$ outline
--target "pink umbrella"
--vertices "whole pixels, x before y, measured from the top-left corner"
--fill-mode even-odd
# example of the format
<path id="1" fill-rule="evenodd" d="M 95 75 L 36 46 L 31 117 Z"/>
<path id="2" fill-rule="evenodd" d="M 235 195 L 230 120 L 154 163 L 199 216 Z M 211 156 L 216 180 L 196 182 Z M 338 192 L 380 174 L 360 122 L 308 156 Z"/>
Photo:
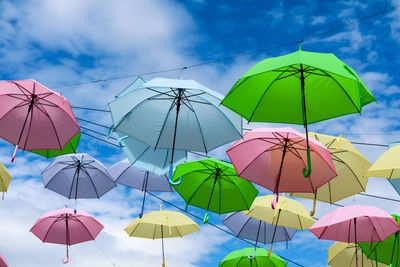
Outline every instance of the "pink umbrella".
<path id="1" fill-rule="evenodd" d="M 352 243 L 356 243 L 356 252 L 357 250 L 357 242 L 371 242 L 372 247 L 372 242 L 381 241 L 400 230 L 400 227 L 394 218 L 384 211 L 376 207 L 370 206 L 352 205 L 354 206 L 341 207 L 327 214 L 317 221 L 309 230 L 320 239 L 322 239 Z M 358 267 L 358 261 L 356 257 L 356 264 Z"/>
<path id="2" fill-rule="evenodd" d="M 313 171 L 309 177 L 304 177 L 303 173 L 306 169 L 307 163 L 307 143 L 305 135 L 298 132 L 291 128 L 259 128 L 244 134 L 243 138 L 235 142 L 227 151 L 227 153 L 239 176 L 266 188 L 275 193 L 276 197 L 271 204 L 274 209 L 278 198 L 278 192 L 304 192 L 315 193 L 317 189 L 332 179 L 337 176 L 337 174 L 330 153 L 322 144 L 315 140 L 310 138 L 309 141 Z"/>
<path id="3" fill-rule="evenodd" d="M 0 81 L 0 137 L 15 145 L 16 145 L 11 162 L 15 157 L 18 148 L 25 150 L 60 150 L 81 130 L 73 113 L 70 105 L 66 98 L 59 94 L 47 88 L 33 80 L 21 80 L 19 81 Z"/>
<path id="4" fill-rule="evenodd" d="M 8 267 L 9 266 L 6 260 L 2 254 L 0 254 L 0 267 Z"/>
<path id="5" fill-rule="evenodd" d="M 68 247 L 72 245 L 92 240 L 94 240 L 103 228 L 104 228 L 102 224 L 92 217 L 86 212 L 82 210 L 77 210 L 75 214 L 73 209 L 65 208 L 48 212 L 38 219 L 34 226 L 29 230 L 35 235 L 44 242 L 59 244 L 65 244 L 67 249 L 67 260 L 62 262 L 67 264 L 69 260 Z"/>

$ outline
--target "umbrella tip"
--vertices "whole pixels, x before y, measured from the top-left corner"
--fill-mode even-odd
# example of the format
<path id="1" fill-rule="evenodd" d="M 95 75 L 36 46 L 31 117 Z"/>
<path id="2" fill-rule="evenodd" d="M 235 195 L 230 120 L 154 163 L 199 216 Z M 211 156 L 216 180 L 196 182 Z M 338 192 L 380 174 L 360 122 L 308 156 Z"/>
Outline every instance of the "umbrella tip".
<path id="1" fill-rule="evenodd" d="M 302 47 L 303 46 L 299 45 L 299 51 L 302 51 Z"/>
<path id="2" fill-rule="evenodd" d="M 162 204 L 160 204 L 160 212 L 162 209 Z"/>

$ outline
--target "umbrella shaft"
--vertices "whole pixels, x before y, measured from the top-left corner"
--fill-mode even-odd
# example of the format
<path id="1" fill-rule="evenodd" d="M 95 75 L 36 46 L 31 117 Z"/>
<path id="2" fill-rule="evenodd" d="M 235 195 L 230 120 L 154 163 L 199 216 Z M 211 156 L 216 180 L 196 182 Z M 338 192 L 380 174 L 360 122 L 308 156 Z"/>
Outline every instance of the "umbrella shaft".
<path id="1" fill-rule="evenodd" d="M 178 89 L 178 94 L 176 104 L 177 109 L 176 110 L 176 117 L 174 131 L 173 144 L 172 149 L 171 160 L 170 164 L 173 164 L 174 158 L 174 152 L 176 140 L 176 136 L 178 121 L 178 117 L 180 109 L 182 95 L 183 89 Z"/>
<path id="2" fill-rule="evenodd" d="M 303 114 L 303 118 L 304 126 L 306 131 L 306 135 L 307 149 L 309 149 L 308 133 L 308 129 L 307 124 L 308 126 L 307 119 L 306 107 L 305 92 L 305 81 L 303 65 L 301 63 L 300 66 L 300 77 L 302 94 L 302 98 Z"/>
<path id="3" fill-rule="evenodd" d="M 78 196 L 78 191 L 79 177 L 81 165 L 81 163 L 79 159 L 78 162 L 77 169 L 76 176 L 77 174 L 76 179 L 76 184 L 75 197 L 75 201 L 77 200 Z"/>
<path id="4" fill-rule="evenodd" d="M 213 186 L 211 192 L 209 200 L 207 207 L 207 212 L 210 206 L 213 194 L 213 192 L 215 188 L 215 186 L 219 177 L 219 172 L 221 171 L 219 170 L 216 171 L 216 175 L 215 177 Z"/>
<path id="5" fill-rule="evenodd" d="M 36 97 L 32 96 L 31 102 L 30 102 L 27 114 L 21 130 L 18 140 L 16 145 L 19 145 L 23 133 L 29 116 L 31 114 L 34 103 L 35 98 Z"/>
<path id="6" fill-rule="evenodd" d="M 280 179 L 282 171 L 284 159 L 286 154 L 287 148 L 287 144 L 288 140 L 286 139 L 285 138 L 285 142 L 282 155 L 282 158 L 279 171 L 278 173 L 277 180 L 275 188 L 275 192 L 273 192 L 279 194 L 279 187 Z"/>

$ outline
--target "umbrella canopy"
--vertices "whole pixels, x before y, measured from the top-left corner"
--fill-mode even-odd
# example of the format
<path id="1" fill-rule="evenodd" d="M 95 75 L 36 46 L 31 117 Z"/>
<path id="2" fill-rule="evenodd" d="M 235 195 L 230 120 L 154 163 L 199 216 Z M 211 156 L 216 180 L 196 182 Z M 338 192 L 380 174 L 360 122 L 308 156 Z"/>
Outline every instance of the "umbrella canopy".
<path id="1" fill-rule="evenodd" d="M 366 267 L 388 267 L 388 265 L 376 262 L 367 258 L 363 252 L 360 247 L 356 247 L 354 243 L 349 243 L 351 244 L 341 242 L 337 242 L 328 248 L 328 262 L 329 266 L 336 267 L 357 267 L 356 258 L 361 260 L 361 266 Z M 355 252 L 355 248 L 357 252 L 357 258 Z"/>
<path id="2" fill-rule="evenodd" d="M 18 148 L 25 150 L 44 150 L 42 149 L 62 150 L 73 136 L 80 132 L 80 128 L 73 113 L 70 105 L 66 98 L 59 94 L 49 89 L 33 80 L 21 80 L 19 81 L 0 81 L 0 137 L 15 145 L 16 145 L 12 160 L 13 161 Z"/>
<path id="3" fill-rule="evenodd" d="M 286 55 L 278 57 L 269 58 L 260 62 L 254 66 L 238 80 L 222 101 L 222 104 L 239 114 L 250 122 L 268 122 L 300 124 L 305 126 L 308 141 L 308 124 L 352 113 L 361 113 L 362 106 L 366 105 L 376 100 L 356 72 L 332 54 L 307 52 L 299 50 L 299 51 Z M 309 176 L 311 164 L 309 164 L 306 176 Z"/>
<path id="4" fill-rule="evenodd" d="M 165 266 L 164 247 L 163 239 L 165 238 L 182 237 L 189 234 L 200 230 L 198 226 L 195 222 L 185 215 L 181 213 L 173 211 L 163 210 L 162 211 L 160 206 L 160 211 L 153 211 L 143 215 L 141 218 L 137 218 L 130 223 L 124 230 L 132 237 L 137 237 L 151 239 L 162 239 L 163 266 Z"/>
<path id="5" fill-rule="evenodd" d="M 155 149 L 145 143 L 116 131 L 115 133 L 118 138 L 123 150 L 127 156 L 131 164 L 136 167 L 143 169 L 161 176 L 168 172 L 169 167 L 172 155 L 172 149 Z M 174 155 L 174 160 L 173 165 L 178 165 L 186 161 L 187 157 L 187 152 L 184 150 L 175 150 Z"/>
<path id="6" fill-rule="evenodd" d="M 370 206 L 352 205 L 354 206 L 341 207 L 327 214 L 318 220 L 309 230 L 320 239 L 332 240 L 350 243 L 369 242 L 380 241 L 385 239 L 394 233 L 400 230 L 400 227 L 394 218 L 392 217 L 384 211 L 376 207 Z M 358 260 L 358 257 L 356 253 L 356 264 Z"/>
<path id="7" fill-rule="evenodd" d="M 321 142 L 330 152 L 338 176 L 316 190 L 316 193 L 293 193 L 292 196 L 317 200 L 333 204 L 338 201 L 366 190 L 368 179 L 364 175 L 372 164 L 360 153 L 350 141 L 340 136 L 338 137 L 309 132 L 309 136 Z"/>
<path id="8" fill-rule="evenodd" d="M 268 253 L 265 249 L 261 248 L 257 248 L 256 255 L 253 259 L 250 259 L 246 256 L 251 252 L 252 248 L 247 248 L 243 249 L 234 251 L 229 254 L 220 262 L 218 267 L 277 267 L 286 267 L 287 263 L 281 258 L 277 255 L 273 253 L 268 257 Z"/>
<path id="9" fill-rule="evenodd" d="M 190 151 L 206 152 L 240 138 L 242 134 L 242 118 L 228 109 L 219 105 L 223 96 L 207 88 L 193 80 L 183 80 L 156 78 L 120 97 L 109 103 L 114 127 L 113 129 L 122 133 L 133 137 L 155 148 L 172 149 L 172 153 L 170 169 L 170 178 L 172 174 L 172 163 L 174 159 L 174 150 L 178 149 Z"/>
<path id="10" fill-rule="evenodd" d="M 371 249 L 370 243 L 358 243 L 364 253 L 369 259 L 387 264 L 393 266 L 400 266 L 400 242 L 399 231 L 380 242 L 374 242 Z M 392 214 L 391 216 L 395 219 L 398 224 L 400 223 L 400 217 Z"/>
<path id="11" fill-rule="evenodd" d="M 9 266 L 5 258 L 1 253 L 0 255 L 0 267 L 8 267 Z"/>
<path id="12" fill-rule="evenodd" d="M 124 160 L 117 163 L 112 166 L 107 170 L 113 179 L 115 183 L 124 185 L 143 191 L 144 193 L 141 212 L 139 217 L 142 217 L 145 200 L 146 193 L 147 191 L 168 192 L 172 192 L 173 190 L 172 186 L 168 183 L 168 177 L 165 175 L 161 176 L 142 170 L 131 165 L 128 160 Z"/>
<path id="13" fill-rule="evenodd" d="M 45 188 L 49 189 L 70 199 L 87 198 L 99 198 L 116 186 L 112 178 L 108 173 L 105 166 L 101 163 L 87 154 L 69 154 L 56 157 L 42 173 L 42 176 Z"/>
<path id="14" fill-rule="evenodd" d="M 67 154 L 76 153 L 76 151 L 81 135 L 81 133 L 79 132 L 66 144 L 62 150 L 32 150 L 28 151 L 42 156 L 43 156 L 47 158 L 51 158 Z"/>
<path id="15" fill-rule="evenodd" d="M 4 192 L 2 194 L 2 198 L 4 201 L 4 193 L 7 192 L 8 188 L 9 185 L 12 179 L 12 178 L 6 167 L 0 162 L 0 192 Z"/>
<path id="16" fill-rule="evenodd" d="M 172 180 L 174 183 L 179 180 L 182 180 L 178 185 L 174 185 L 174 189 L 180 194 L 187 204 L 186 206 L 191 205 L 220 214 L 236 211 L 245 210 L 249 209 L 253 201 L 258 194 L 258 190 L 248 181 L 237 176 L 236 172 L 232 165 L 228 163 L 212 158 L 184 163 L 178 166 L 175 171 Z M 208 221 L 208 213 L 205 214 L 204 222 Z"/>
<path id="17" fill-rule="evenodd" d="M 301 170 L 306 166 L 307 158 L 306 153 L 307 145 L 305 136 L 291 128 L 259 128 L 244 134 L 243 138 L 235 142 L 227 151 L 227 153 L 239 176 L 266 188 L 278 195 L 279 192 L 306 192 L 315 193 L 317 188 L 320 187 L 332 179 L 337 176 L 329 151 L 321 144 L 318 141 L 310 140 L 311 158 L 314 163 L 314 172 L 307 178 L 301 174 Z"/>
<path id="18" fill-rule="evenodd" d="M 86 212 L 82 210 L 75 211 L 68 208 L 64 208 L 62 209 L 55 210 L 48 212 L 38 219 L 34 225 L 30 230 L 33 234 L 39 238 L 42 242 L 58 244 L 65 244 L 67 247 L 67 260 L 62 262 L 67 263 L 69 259 L 68 250 L 68 246 L 88 241 L 95 239 L 103 228 L 104 228 L 102 224 L 92 217 Z"/>
<path id="19" fill-rule="evenodd" d="M 383 153 L 372 165 L 368 170 L 365 175 L 367 177 L 382 177 L 390 179 L 400 178 L 400 164 L 398 160 L 397 160 L 400 156 L 400 146 L 398 145 L 392 147 Z"/>

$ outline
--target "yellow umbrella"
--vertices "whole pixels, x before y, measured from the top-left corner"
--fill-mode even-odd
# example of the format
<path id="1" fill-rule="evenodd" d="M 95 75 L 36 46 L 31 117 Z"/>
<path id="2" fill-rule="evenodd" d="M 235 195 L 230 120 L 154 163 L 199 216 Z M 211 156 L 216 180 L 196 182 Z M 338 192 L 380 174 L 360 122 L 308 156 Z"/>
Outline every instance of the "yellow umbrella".
<path id="1" fill-rule="evenodd" d="M 314 224 L 314 220 L 309 214 L 305 207 L 299 202 L 284 196 L 279 197 L 279 200 L 275 209 L 272 210 L 271 203 L 275 196 L 273 195 L 268 195 L 262 196 L 256 198 L 248 211 L 243 211 L 245 215 L 261 220 L 273 225 L 281 226 L 303 230 L 308 229 Z M 276 231 L 276 227 L 275 227 L 270 248 L 268 255 L 270 255 Z"/>
<path id="2" fill-rule="evenodd" d="M 0 162 L 0 192 L 3 192 L 2 197 L 3 201 L 4 199 L 4 193 L 7 192 L 8 188 L 9 185 L 12 179 L 12 178 L 5 166 Z"/>
<path id="3" fill-rule="evenodd" d="M 314 199 L 313 209 L 309 215 L 313 216 L 315 211 L 316 200 L 326 202 L 331 204 L 348 197 L 365 191 L 367 186 L 368 178 L 364 176 L 367 171 L 371 166 L 371 164 L 356 148 L 350 141 L 341 136 L 337 137 L 315 133 L 309 133 L 309 136 L 319 141 L 328 148 L 332 157 L 335 168 L 337 172 L 338 176 L 331 180 L 321 187 L 317 189 L 315 194 L 311 193 L 293 193 L 292 196 Z"/>
<path id="4" fill-rule="evenodd" d="M 165 210 L 161 210 L 161 205 L 160 207 L 160 211 L 153 211 L 143 215 L 141 218 L 137 218 L 130 223 L 124 230 L 132 237 L 138 237 L 152 239 L 162 239 L 162 245 L 163 261 L 162 266 L 165 267 L 164 246 L 163 239 L 166 238 L 178 237 L 182 237 L 189 234 L 200 230 L 198 226 L 195 222 L 185 215 L 178 212 Z"/>
<path id="5" fill-rule="evenodd" d="M 356 260 L 356 255 L 354 251 L 355 246 L 354 243 L 349 243 L 351 244 L 341 242 L 337 242 L 328 248 L 328 264 L 333 267 L 357 267 Z M 357 257 L 361 262 L 361 266 L 368 267 L 388 267 L 388 265 L 368 259 L 364 253 L 362 252 L 361 248 L 357 246 Z"/>
<path id="6" fill-rule="evenodd" d="M 391 179 L 392 178 L 400 178 L 400 163 L 399 159 L 400 155 L 400 144 L 392 147 L 388 150 L 383 153 L 372 165 L 366 173 L 365 176 L 368 177 L 383 177 Z"/>

